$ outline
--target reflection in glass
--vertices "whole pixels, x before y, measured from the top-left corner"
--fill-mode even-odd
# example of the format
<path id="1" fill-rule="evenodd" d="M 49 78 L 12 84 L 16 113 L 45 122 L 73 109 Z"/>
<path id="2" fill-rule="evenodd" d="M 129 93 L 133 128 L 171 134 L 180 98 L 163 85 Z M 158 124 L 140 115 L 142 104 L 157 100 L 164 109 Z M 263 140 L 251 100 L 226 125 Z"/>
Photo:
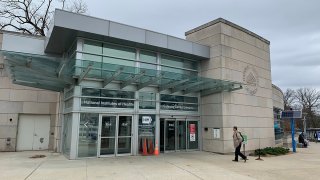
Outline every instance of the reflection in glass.
<path id="1" fill-rule="evenodd" d="M 144 150 L 149 154 L 151 154 L 154 152 L 155 144 L 155 134 L 156 122 L 155 115 L 145 114 L 141 115 L 139 115 L 139 127 L 138 131 L 139 141 L 139 153 L 142 154 Z"/>
<path id="2" fill-rule="evenodd" d="M 175 128 L 175 121 L 166 121 L 166 137 L 165 141 L 166 147 L 164 148 L 168 151 L 173 150 L 175 150 L 175 131 L 176 133 Z"/>
<path id="3" fill-rule="evenodd" d="M 100 151 L 100 155 L 113 155 L 115 152 L 115 138 L 101 138 Z"/>
<path id="4" fill-rule="evenodd" d="M 185 150 L 186 148 L 186 121 L 178 121 L 178 149 L 181 150 Z"/>
<path id="5" fill-rule="evenodd" d="M 97 155 L 97 145 L 99 117 L 99 114 L 83 113 L 81 113 L 80 117 L 79 136 L 78 153 L 78 157 L 93 157 Z"/>
<path id="6" fill-rule="evenodd" d="M 102 117 L 101 128 L 101 137 L 115 137 L 116 123 L 116 116 L 104 116 Z"/>
<path id="7" fill-rule="evenodd" d="M 188 121 L 188 138 L 187 136 L 188 142 L 188 149 L 198 149 L 198 121 Z"/>

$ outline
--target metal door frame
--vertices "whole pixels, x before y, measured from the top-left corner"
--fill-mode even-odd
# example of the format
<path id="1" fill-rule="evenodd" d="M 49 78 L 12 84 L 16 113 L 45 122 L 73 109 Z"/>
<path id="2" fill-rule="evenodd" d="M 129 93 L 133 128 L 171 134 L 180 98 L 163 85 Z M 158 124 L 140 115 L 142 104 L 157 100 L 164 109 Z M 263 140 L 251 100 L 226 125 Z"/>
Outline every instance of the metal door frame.
<path id="1" fill-rule="evenodd" d="M 160 120 L 163 119 L 164 123 L 164 145 L 163 152 L 166 153 L 173 152 L 186 151 L 190 151 L 199 150 L 200 148 L 200 131 L 199 133 L 200 120 L 198 119 L 194 119 L 182 118 L 176 117 L 178 118 L 160 118 Z M 167 121 L 175 121 L 175 150 L 166 150 L 166 138 L 167 128 Z M 189 149 L 188 134 L 188 123 L 191 121 L 195 121 L 197 122 L 197 126 L 196 130 L 198 134 L 196 140 L 197 138 L 198 144 L 198 148 L 196 149 Z M 186 134 L 185 138 L 186 148 L 184 149 L 179 149 L 178 140 L 179 142 L 178 131 L 178 122 L 180 121 L 184 121 L 185 123 L 185 130 Z"/>
<path id="2" fill-rule="evenodd" d="M 112 114 L 111 114 L 99 114 L 99 118 L 98 135 L 98 142 L 97 153 L 97 157 L 106 157 L 123 156 L 128 156 L 132 155 L 133 151 L 133 115 Z M 104 117 L 105 116 L 112 116 L 116 117 L 115 133 L 114 137 L 115 139 L 114 150 L 114 154 L 106 155 L 102 155 L 100 154 L 101 146 L 101 133 L 102 121 L 102 117 Z M 119 116 L 122 116 L 131 117 L 131 134 L 130 139 L 131 137 L 130 153 L 118 154 L 118 143 L 119 133 L 118 135 L 119 127 Z"/>

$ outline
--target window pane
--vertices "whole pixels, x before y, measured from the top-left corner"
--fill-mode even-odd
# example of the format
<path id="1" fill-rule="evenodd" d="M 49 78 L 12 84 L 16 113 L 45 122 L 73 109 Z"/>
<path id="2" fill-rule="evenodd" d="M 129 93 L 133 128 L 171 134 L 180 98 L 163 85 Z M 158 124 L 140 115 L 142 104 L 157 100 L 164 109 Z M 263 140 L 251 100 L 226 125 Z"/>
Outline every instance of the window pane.
<path id="1" fill-rule="evenodd" d="M 82 95 L 85 96 L 91 96 L 100 97 L 100 89 L 86 88 L 82 88 Z"/>
<path id="2" fill-rule="evenodd" d="M 151 69 L 156 70 L 157 69 L 157 65 L 150 64 L 144 63 L 140 63 L 140 68 Z"/>
<path id="3" fill-rule="evenodd" d="M 63 123 L 64 121 L 63 136 L 63 142 L 62 149 L 63 153 L 69 157 L 70 156 L 71 142 L 72 123 L 72 114 L 66 114 L 65 116 L 64 114 L 64 119 Z"/>
<path id="4" fill-rule="evenodd" d="M 121 91 L 111 90 L 101 89 L 101 97 L 105 97 L 118 98 L 130 99 L 134 99 L 134 92 L 125 91 Z"/>
<path id="5" fill-rule="evenodd" d="M 91 41 L 85 41 L 83 47 L 83 51 L 86 52 L 96 54 L 102 54 L 102 43 Z"/>
<path id="6" fill-rule="evenodd" d="M 173 67 L 189 69 L 198 70 L 198 63 L 196 61 L 192 61 L 182 58 L 166 55 L 161 55 L 161 63 L 162 65 L 173 66 Z"/>
<path id="7" fill-rule="evenodd" d="M 79 136 L 78 155 L 78 157 L 95 157 L 97 154 L 97 142 L 98 134 L 99 118 L 99 114 L 98 114 L 81 113 L 80 117 Z"/>
<path id="8" fill-rule="evenodd" d="M 148 153 L 146 154 L 152 154 L 154 153 L 155 143 L 155 134 L 156 122 L 155 115 L 139 115 L 139 127 L 138 132 L 139 140 L 138 138 L 139 148 L 139 152 L 141 155 L 144 151 Z"/>
<path id="9" fill-rule="evenodd" d="M 135 66 L 135 62 L 133 61 L 129 61 L 115 58 L 107 57 L 103 57 L 103 63 L 114 64 L 128 66 Z"/>
<path id="10" fill-rule="evenodd" d="M 153 52 L 145 51 L 141 50 L 140 53 L 140 61 L 151 63 L 155 63 L 156 65 L 157 61 L 157 54 Z"/>
<path id="11" fill-rule="evenodd" d="M 143 101 L 144 100 L 148 100 L 155 101 L 156 99 L 156 94 L 151 92 L 140 92 L 139 95 L 139 99 Z"/>
<path id="12" fill-rule="evenodd" d="M 103 53 L 104 55 L 118 57 L 128 59 L 137 59 L 135 58 L 136 54 L 136 50 L 132 48 L 124 47 L 111 44 L 104 44 L 103 51 Z"/>
<path id="13" fill-rule="evenodd" d="M 156 102 L 154 101 L 139 101 L 139 109 L 156 109 Z"/>

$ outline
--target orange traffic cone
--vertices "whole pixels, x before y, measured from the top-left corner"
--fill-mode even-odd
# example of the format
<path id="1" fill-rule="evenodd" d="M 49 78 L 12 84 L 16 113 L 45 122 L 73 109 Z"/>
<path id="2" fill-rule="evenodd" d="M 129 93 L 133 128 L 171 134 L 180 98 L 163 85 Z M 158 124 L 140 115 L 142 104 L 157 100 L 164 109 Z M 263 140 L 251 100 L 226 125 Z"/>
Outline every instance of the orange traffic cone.
<path id="1" fill-rule="evenodd" d="M 156 143 L 154 151 L 154 155 L 158 156 L 159 154 L 158 142 L 156 140 Z"/>
<path id="2" fill-rule="evenodd" d="M 148 152 L 149 154 L 153 154 L 154 153 L 154 149 L 153 142 L 152 140 L 148 140 L 149 144 Z"/>
<path id="3" fill-rule="evenodd" d="M 147 144 L 146 139 L 144 139 L 143 146 L 143 150 L 142 155 L 146 156 L 147 154 L 148 156 L 147 149 Z"/>

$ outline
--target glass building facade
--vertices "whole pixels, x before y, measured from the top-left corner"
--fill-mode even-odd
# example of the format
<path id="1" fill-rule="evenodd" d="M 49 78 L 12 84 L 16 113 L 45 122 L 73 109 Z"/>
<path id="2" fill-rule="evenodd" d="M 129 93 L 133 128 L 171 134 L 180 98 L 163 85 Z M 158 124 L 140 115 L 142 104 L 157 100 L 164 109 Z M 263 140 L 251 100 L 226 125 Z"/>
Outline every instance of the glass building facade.
<path id="1" fill-rule="evenodd" d="M 87 67 L 91 67 L 84 80 L 77 85 L 64 91 L 64 98 L 65 116 L 64 121 L 63 152 L 66 156 L 70 156 L 70 151 L 72 131 L 78 131 L 75 152 L 76 150 L 76 158 L 114 156 L 124 155 L 153 154 L 156 147 L 162 152 L 189 150 L 199 150 L 199 126 L 200 122 L 199 109 L 199 93 L 191 93 L 187 95 L 177 94 L 166 94 L 166 91 L 159 92 L 157 87 L 150 86 L 146 88 L 138 89 L 130 85 L 119 89 L 122 83 L 118 80 L 124 80 L 130 78 L 130 73 L 137 73 L 137 71 L 144 71 L 156 75 L 160 72 L 166 72 L 174 74 L 176 76 L 197 76 L 199 67 L 198 62 L 186 58 L 143 49 L 139 49 L 118 44 L 90 40 L 79 38 L 70 49 L 68 52 L 70 59 L 75 59 L 74 66 L 74 73 L 80 75 L 85 72 Z M 118 82 L 115 78 L 105 86 L 101 87 L 101 79 L 113 76 L 120 68 L 127 68 L 126 73 L 117 75 Z M 141 83 L 147 82 L 142 78 L 135 80 Z M 77 125 L 71 128 L 72 121 L 77 121 Z M 159 80 L 167 83 L 165 79 Z"/>

